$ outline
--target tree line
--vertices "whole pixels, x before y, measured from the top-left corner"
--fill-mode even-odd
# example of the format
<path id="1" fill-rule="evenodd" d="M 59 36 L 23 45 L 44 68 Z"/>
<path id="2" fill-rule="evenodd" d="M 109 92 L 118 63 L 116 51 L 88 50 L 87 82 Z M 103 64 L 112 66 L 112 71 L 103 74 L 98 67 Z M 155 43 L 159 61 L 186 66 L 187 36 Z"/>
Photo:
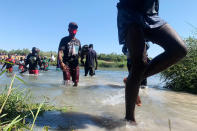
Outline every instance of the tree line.
<path id="1" fill-rule="evenodd" d="M 115 53 L 107 54 L 102 53 L 97 55 L 99 61 L 100 60 L 114 62 L 122 62 L 126 61 L 126 56 L 122 54 L 117 54 Z M 13 49 L 9 51 L 1 49 L 0 50 L 0 55 L 8 55 L 6 54 L 19 55 L 24 56 L 28 55 L 31 51 L 29 49 L 25 48 L 23 49 L 19 49 L 15 50 Z M 51 56 L 52 53 L 56 58 L 57 56 L 57 52 L 55 51 L 40 51 L 39 55 L 42 56 L 52 57 Z"/>
<path id="2" fill-rule="evenodd" d="M 15 50 L 13 49 L 9 51 L 1 49 L 0 50 L 0 55 L 8 55 L 9 54 L 13 55 L 26 56 L 27 55 L 32 51 L 26 48 L 23 49 L 17 49 Z M 42 56 L 52 57 L 51 56 L 51 54 L 54 54 L 52 55 L 57 56 L 57 52 L 53 51 L 40 51 L 39 55 Z"/>

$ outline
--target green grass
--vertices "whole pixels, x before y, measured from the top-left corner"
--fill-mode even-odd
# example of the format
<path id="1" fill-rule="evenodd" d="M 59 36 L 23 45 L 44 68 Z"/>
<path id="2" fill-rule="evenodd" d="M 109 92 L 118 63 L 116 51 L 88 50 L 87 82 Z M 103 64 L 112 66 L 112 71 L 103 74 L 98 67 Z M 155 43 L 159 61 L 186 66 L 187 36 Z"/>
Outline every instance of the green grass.
<path id="1" fill-rule="evenodd" d="M 13 86 L 15 78 L 24 83 L 26 83 L 21 79 L 19 79 L 15 74 L 11 81 L 10 85 L 3 90 L 0 95 L 0 106 L 1 104 L 0 111 L 0 130 L 6 131 L 17 130 L 27 129 L 28 130 L 33 130 L 33 129 L 37 116 L 41 115 L 46 111 L 52 111 L 52 110 L 65 112 L 66 110 L 66 108 L 57 108 L 46 103 L 47 102 L 39 103 L 34 103 L 33 104 L 32 99 L 34 99 L 31 95 L 30 91 L 25 90 L 21 90 L 21 88 L 17 87 L 13 88 Z M 31 124 L 31 128 L 30 125 L 24 120 L 27 118 L 29 118 L 33 120 L 33 123 Z M 45 127 L 44 130 L 48 130 L 48 127 Z"/>
<path id="2" fill-rule="evenodd" d="M 98 60 L 98 67 L 112 68 L 126 68 L 127 62 L 126 61 L 120 62 L 106 61 L 102 60 Z"/>

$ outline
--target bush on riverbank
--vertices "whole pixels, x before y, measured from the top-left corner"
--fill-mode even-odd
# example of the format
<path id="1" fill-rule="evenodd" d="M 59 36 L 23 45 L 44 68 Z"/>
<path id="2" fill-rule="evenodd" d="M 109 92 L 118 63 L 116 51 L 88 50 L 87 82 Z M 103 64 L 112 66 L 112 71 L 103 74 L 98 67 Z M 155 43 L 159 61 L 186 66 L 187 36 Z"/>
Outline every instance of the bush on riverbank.
<path id="1" fill-rule="evenodd" d="M 162 76 L 165 80 L 167 83 L 166 82 L 166 87 L 174 90 L 181 91 L 185 91 L 197 94 L 197 39 L 195 38 L 190 37 L 186 39 L 185 42 L 187 44 L 188 50 L 189 51 L 186 57 L 176 64 L 172 66 L 166 70 L 162 72 Z"/>

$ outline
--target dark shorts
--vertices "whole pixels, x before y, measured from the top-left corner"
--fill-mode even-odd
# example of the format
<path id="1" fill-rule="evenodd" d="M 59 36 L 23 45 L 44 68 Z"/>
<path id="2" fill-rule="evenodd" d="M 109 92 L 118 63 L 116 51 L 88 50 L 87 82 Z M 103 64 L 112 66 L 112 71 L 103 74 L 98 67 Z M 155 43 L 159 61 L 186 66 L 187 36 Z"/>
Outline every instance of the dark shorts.
<path id="1" fill-rule="evenodd" d="M 79 66 L 75 67 L 70 67 L 66 68 L 66 71 L 64 72 L 63 73 L 64 80 L 70 80 L 70 77 L 72 77 L 72 81 L 78 83 L 79 81 Z"/>
<path id="2" fill-rule="evenodd" d="M 85 65 L 85 76 L 89 75 L 88 74 L 88 72 L 90 76 L 96 75 L 95 74 L 95 68 L 93 67 L 86 67 Z"/>
<path id="3" fill-rule="evenodd" d="M 133 23 L 136 23 L 142 26 L 142 28 L 147 29 L 152 29 L 157 28 L 162 26 L 167 23 L 157 15 L 150 16 L 141 14 L 141 13 L 135 11 L 123 9 L 118 9 L 118 11 L 117 24 L 118 28 L 119 44 L 124 44 L 126 43 L 125 40 L 126 35 L 127 31 L 129 25 Z"/>

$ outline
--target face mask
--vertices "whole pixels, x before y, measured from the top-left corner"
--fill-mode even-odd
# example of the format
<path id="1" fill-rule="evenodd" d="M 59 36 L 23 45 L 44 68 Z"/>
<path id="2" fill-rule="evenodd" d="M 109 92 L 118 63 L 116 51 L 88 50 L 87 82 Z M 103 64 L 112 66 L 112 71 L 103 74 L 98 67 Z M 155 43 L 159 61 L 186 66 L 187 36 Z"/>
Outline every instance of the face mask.
<path id="1" fill-rule="evenodd" d="M 72 33 L 75 34 L 77 33 L 77 30 L 73 30 Z"/>

